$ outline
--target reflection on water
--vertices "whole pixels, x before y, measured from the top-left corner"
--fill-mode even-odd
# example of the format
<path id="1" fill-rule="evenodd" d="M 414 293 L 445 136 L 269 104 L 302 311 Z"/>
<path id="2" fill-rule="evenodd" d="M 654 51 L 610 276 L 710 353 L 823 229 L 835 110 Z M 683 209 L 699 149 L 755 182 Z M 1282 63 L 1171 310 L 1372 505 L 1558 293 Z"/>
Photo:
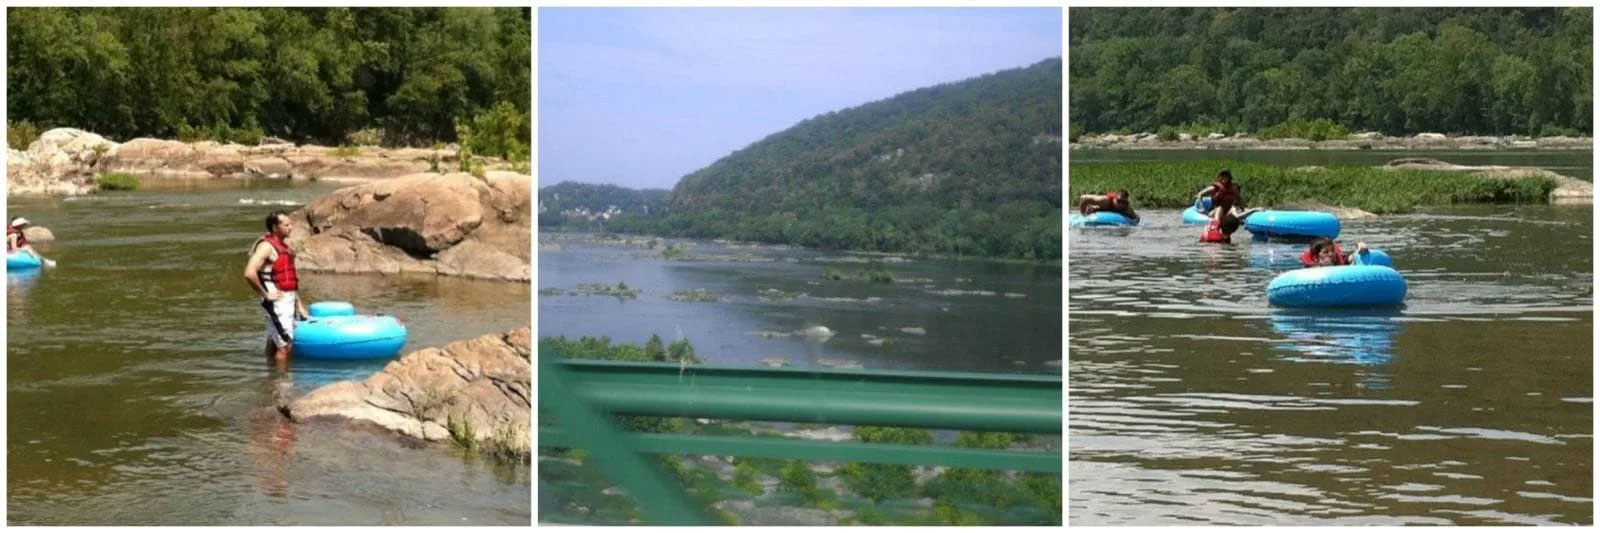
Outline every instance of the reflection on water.
<path id="1" fill-rule="evenodd" d="M 365 378 L 389 362 L 294 360 L 285 372 L 275 372 L 262 355 L 265 325 L 241 274 L 248 245 L 263 232 L 260 221 L 270 209 L 292 209 L 332 190 L 330 186 L 289 187 L 279 183 L 232 183 L 230 187 L 209 186 L 65 198 L 11 198 L 9 210 L 52 230 L 58 241 L 41 250 L 59 263 L 57 268 L 7 276 L 7 515 L 10 524 L 527 524 L 531 521 L 529 472 L 527 467 L 505 469 L 458 457 L 442 446 L 420 447 L 383 432 L 353 430 L 341 424 L 290 425 L 276 410 L 280 400 L 338 380 Z M 438 277 L 304 274 L 302 295 L 311 300 L 347 300 L 362 312 L 391 314 L 402 319 L 411 333 L 405 352 L 528 325 L 529 286 Z"/>
<path id="2" fill-rule="evenodd" d="M 1492 206 L 1439 209 L 1417 214 L 1347 222 L 1342 240 L 1362 240 L 1391 254 L 1410 285 L 1406 307 L 1399 310 L 1285 310 L 1267 306 L 1264 287 L 1301 251 L 1296 245 L 1253 243 L 1222 245 L 1194 243 L 1198 228 L 1178 225 L 1178 212 L 1151 212 L 1148 226 L 1122 236 L 1081 230 L 1070 233 L 1069 522 L 1074 525 L 1141 524 L 1586 524 L 1592 522 L 1591 217 L 1589 207 Z"/>

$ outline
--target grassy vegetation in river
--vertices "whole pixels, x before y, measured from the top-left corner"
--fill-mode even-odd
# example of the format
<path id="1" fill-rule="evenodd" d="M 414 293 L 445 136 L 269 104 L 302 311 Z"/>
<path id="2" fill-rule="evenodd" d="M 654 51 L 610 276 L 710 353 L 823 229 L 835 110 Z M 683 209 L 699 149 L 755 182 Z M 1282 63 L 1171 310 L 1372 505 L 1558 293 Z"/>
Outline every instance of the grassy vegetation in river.
<path id="1" fill-rule="evenodd" d="M 1181 208 L 1192 204 L 1196 192 L 1213 181 L 1217 170 L 1230 168 L 1249 207 L 1269 207 L 1297 201 L 1312 200 L 1379 213 L 1405 212 L 1422 205 L 1443 205 L 1467 203 L 1545 203 L 1557 184 L 1552 180 L 1543 177 L 1499 178 L 1464 172 L 1384 169 L 1358 166 L 1338 166 L 1319 168 L 1277 166 L 1231 161 L 1201 161 L 1179 162 L 1138 162 L 1072 165 L 1069 170 L 1069 205 L 1075 207 L 1078 195 L 1122 188 L 1130 190 L 1136 208 Z"/>
<path id="2" fill-rule="evenodd" d="M 110 173 L 100 175 L 95 178 L 95 183 L 99 186 L 101 190 L 113 191 L 120 190 L 135 190 L 139 188 L 140 182 L 135 176 L 125 173 Z"/>

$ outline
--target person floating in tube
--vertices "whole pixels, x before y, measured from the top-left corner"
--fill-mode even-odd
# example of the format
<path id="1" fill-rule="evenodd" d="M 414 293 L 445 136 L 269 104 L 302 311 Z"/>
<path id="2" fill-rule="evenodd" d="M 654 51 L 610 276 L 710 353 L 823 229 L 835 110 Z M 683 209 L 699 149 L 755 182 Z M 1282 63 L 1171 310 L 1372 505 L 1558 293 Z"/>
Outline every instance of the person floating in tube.
<path id="1" fill-rule="evenodd" d="M 304 319 L 309 315 L 305 302 L 298 297 L 298 281 L 294 261 L 294 253 L 283 240 L 289 236 L 293 226 L 292 219 L 283 211 L 275 211 L 267 216 L 265 221 L 267 232 L 252 245 L 250 256 L 243 273 L 244 277 L 260 298 L 260 304 L 266 316 L 267 353 L 275 363 L 281 366 L 287 363 L 291 349 L 296 318 Z"/>
<path id="2" fill-rule="evenodd" d="M 38 259 L 47 267 L 55 267 L 55 261 L 43 258 L 28 242 L 25 231 L 32 224 L 26 219 L 20 216 L 12 219 L 7 229 L 7 253 L 24 252 Z"/>
<path id="3" fill-rule="evenodd" d="M 1080 214 L 1087 216 L 1096 212 L 1103 211 L 1115 212 L 1124 216 L 1136 224 L 1140 218 L 1131 207 L 1131 196 L 1126 188 L 1113 191 L 1108 191 L 1102 195 L 1086 194 L 1080 196 L 1079 206 Z"/>
<path id="4" fill-rule="evenodd" d="M 1243 204 L 1241 193 L 1241 187 L 1234 182 L 1231 170 L 1226 168 L 1219 171 L 1214 182 L 1200 190 L 1194 198 L 1197 205 L 1208 195 L 1211 199 L 1211 208 L 1202 212 L 1215 221 L 1221 214 L 1228 214 L 1242 220 L 1259 209 L 1245 210 L 1240 209 Z"/>
<path id="5" fill-rule="evenodd" d="M 1358 242 L 1356 251 L 1345 255 L 1336 242 L 1329 238 L 1323 237 L 1312 241 L 1306 251 L 1301 255 L 1300 260 L 1305 267 L 1337 266 L 1353 264 L 1357 255 L 1368 250 L 1367 244 L 1363 242 Z"/>

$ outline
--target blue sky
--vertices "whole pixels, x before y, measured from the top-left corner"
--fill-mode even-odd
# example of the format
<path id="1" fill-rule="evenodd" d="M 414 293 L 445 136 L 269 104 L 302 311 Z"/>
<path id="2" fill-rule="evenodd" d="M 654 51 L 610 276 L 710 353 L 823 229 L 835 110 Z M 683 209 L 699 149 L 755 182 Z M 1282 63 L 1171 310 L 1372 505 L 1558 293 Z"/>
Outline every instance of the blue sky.
<path id="1" fill-rule="evenodd" d="M 539 134 L 538 161 L 540 185 L 577 181 L 669 189 L 679 178 L 766 136 L 821 113 L 851 107 L 921 87 L 958 80 L 1063 55 L 1059 8 L 857 8 L 540 8 L 539 13 Z"/>

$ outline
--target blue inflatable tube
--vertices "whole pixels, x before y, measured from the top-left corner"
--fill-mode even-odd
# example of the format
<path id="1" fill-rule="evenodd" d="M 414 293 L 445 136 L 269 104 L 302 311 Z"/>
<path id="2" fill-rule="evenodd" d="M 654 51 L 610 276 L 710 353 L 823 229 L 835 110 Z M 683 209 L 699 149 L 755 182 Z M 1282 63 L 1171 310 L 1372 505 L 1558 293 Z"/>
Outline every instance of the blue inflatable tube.
<path id="1" fill-rule="evenodd" d="M 311 304 L 308 308 L 309 316 L 316 317 L 351 316 L 355 314 L 355 309 L 353 305 L 347 302 L 337 301 L 324 301 Z"/>
<path id="2" fill-rule="evenodd" d="M 1267 297 L 1269 304 L 1282 307 L 1359 307 L 1398 306 L 1404 302 L 1407 286 L 1403 277 L 1391 267 L 1370 265 L 1349 265 L 1298 269 L 1280 274 L 1267 287 Z"/>
<path id="3" fill-rule="evenodd" d="M 1320 237 L 1337 238 L 1341 229 L 1341 224 L 1337 217 L 1331 213 L 1310 211 L 1288 211 L 1266 210 L 1252 214 L 1244 219 L 1244 228 L 1259 237 L 1314 238 Z"/>
<path id="4" fill-rule="evenodd" d="M 1355 254 L 1353 265 L 1363 265 L 1384 266 L 1394 268 L 1394 263 L 1391 257 L 1383 251 L 1369 248 L 1367 251 Z"/>
<path id="5" fill-rule="evenodd" d="M 1210 218 L 1205 214 L 1201 212 L 1195 207 L 1191 206 L 1182 212 L 1181 216 L 1183 224 L 1194 225 L 1203 225 L 1210 223 Z"/>
<path id="6" fill-rule="evenodd" d="M 1088 215 L 1074 214 L 1069 217 L 1069 225 L 1075 227 L 1132 226 L 1136 225 L 1132 220 L 1122 214 L 1108 211 L 1098 211 Z"/>
<path id="7" fill-rule="evenodd" d="M 7 270 L 28 270 L 37 269 L 42 266 L 42 261 L 36 255 L 21 251 L 8 253 L 6 257 L 6 266 Z"/>
<path id="8" fill-rule="evenodd" d="M 353 306 L 343 302 L 320 302 L 309 309 L 313 315 L 309 320 L 296 322 L 293 338 L 293 356 L 320 359 L 357 359 L 388 358 L 397 355 L 406 342 L 408 331 L 398 319 L 390 316 L 356 315 Z M 328 304 L 318 308 L 317 304 Z"/>

